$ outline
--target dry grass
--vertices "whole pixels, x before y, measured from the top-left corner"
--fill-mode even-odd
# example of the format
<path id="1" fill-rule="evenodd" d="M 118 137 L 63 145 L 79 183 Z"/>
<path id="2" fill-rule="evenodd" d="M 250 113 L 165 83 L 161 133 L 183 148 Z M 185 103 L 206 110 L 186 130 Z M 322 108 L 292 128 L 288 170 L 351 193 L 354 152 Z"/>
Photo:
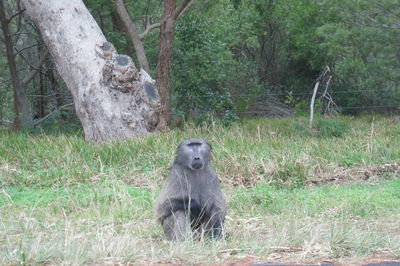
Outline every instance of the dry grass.
<path id="1" fill-rule="evenodd" d="M 138 264 L 253 263 L 257 262 L 286 263 L 334 261 L 339 262 L 355 262 L 372 257 L 384 259 L 400 259 L 400 186 L 399 175 L 400 141 L 398 137 L 400 130 L 397 118 L 374 118 L 365 117 L 361 119 L 343 118 L 350 125 L 341 136 L 320 136 L 318 132 L 309 133 L 302 128 L 297 119 L 266 119 L 241 122 L 227 129 L 219 126 L 194 128 L 190 127 L 141 140 L 116 142 L 101 146 L 85 143 L 80 136 L 22 135 L 1 134 L 0 145 L 0 264 L 103 264 L 126 263 Z M 181 243 L 165 241 L 160 227 L 153 218 L 152 204 L 173 159 L 175 147 L 180 140 L 190 136 L 206 137 L 213 145 L 215 166 L 220 176 L 229 204 L 225 239 L 217 241 L 209 240 L 195 241 L 190 239 Z M 310 188 L 310 184 L 330 184 Z M 370 130 L 374 120 L 374 132 Z"/>
<path id="2" fill-rule="evenodd" d="M 380 188 L 371 187 L 371 191 L 363 192 L 364 188 L 354 189 L 351 194 L 361 197 L 360 204 L 346 204 L 346 200 L 327 206 L 328 195 L 335 192 L 326 187 L 328 194 L 321 192 L 322 187 L 312 191 L 298 191 L 289 200 L 284 197 L 292 192 L 272 191 L 272 197 L 276 199 L 277 205 L 269 208 L 253 199 L 249 201 L 238 194 L 228 194 L 232 205 L 226 221 L 226 239 L 217 241 L 194 241 L 190 239 L 181 243 L 169 242 L 162 237 L 161 227 L 157 225 L 153 218 L 150 204 L 143 204 L 140 200 L 135 203 L 125 185 L 117 182 L 109 187 L 89 187 L 92 195 L 110 190 L 112 196 L 107 202 L 100 199 L 90 201 L 75 199 L 81 196 L 78 188 L 75 192 L 69 192 L 70 196 L 67 202 L 62 201 L 64 192 L 59 193 L 60 199 L 44 204 L 40 204 L 40 198 L 46 196 L 46 191 L 32 204 L 8 204 L 1 209 L 0 236 L 0 264 L 52 264 L 123 263 L 146 264 L 169 263 L 178 264 L 244 262 L 282 262 L 337 261 L 379 255 L 394 259 L 400 256 L 399 210 L 391 211 L 399 201 L 394 202 L 385 210 L 379 210 L 384 204 L 376 203 L 376 209 L 370 208 L 371 213 L 361 216 L 359 208 L 372 197 L 362 198 L 369 194 L 378 195 Z M 310 192 L 321 201 L 320 205 L 305 196 Z M 400 188 L 398 181 L 396 187 L 382 187 L 382 192 Z M 257 193 L 253 195 L 261 197 L 266 193 Z M 383 197 L 389 201 L 388 192 Z M 239 211 L 244 208 L 249 210 L 246 212 Z M 232 203 L 234 197 L 236 202 Z"/>

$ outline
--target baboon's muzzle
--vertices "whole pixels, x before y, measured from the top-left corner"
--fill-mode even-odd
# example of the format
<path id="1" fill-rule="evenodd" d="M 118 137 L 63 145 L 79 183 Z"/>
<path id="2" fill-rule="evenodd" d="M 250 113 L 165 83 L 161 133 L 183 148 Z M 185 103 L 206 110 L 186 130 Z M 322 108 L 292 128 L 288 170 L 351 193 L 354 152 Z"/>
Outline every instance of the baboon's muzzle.
<path id="1" fill-rule="evenodd" d="M 191 167 L 192 165 L 192 168 L 197 170 L 202 168 L 203 166 L 203 164 L 201 160 L 199 159 L 201 158 L 195 157 L 192 162 Z"/>

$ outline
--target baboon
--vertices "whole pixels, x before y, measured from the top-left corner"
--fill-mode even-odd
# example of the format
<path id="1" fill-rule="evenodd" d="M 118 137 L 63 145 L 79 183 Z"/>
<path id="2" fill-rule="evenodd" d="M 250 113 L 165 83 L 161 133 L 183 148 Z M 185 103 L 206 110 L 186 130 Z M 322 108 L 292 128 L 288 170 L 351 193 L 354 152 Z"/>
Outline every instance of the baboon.
<path id="1" fill-rule="evenodd" d="M 156 202 L 155 207 L 156 215 L 162 226 L 167 239 L 172 240 L 184 240 L 192 230 L 192 236 L 208 235 L 215 238 L 220 238 L 222 234 L 222 229 L 225 217 L 226 209 L 226 203 L 225 198 L 220 188 L 219 180 L 215 172 L 210 163 L 211 157 L 211 146 L 207 141 L 199 138 L 191 138 L 181 142 L 178 147 L 175 161 L 170 169 L 170 173 Z"/>

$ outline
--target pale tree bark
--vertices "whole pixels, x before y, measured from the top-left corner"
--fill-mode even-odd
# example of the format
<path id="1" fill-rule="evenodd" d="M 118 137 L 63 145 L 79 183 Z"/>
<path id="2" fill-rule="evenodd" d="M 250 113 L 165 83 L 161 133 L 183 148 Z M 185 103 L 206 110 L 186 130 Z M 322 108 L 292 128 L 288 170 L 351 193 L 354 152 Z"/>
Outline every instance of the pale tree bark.
<path id="1" fill-rule="evenodd" d="M 32 127 L 32 120 L 30 106 L 26 96 L 25 86 L 31 79 L 25 81 L 21 81 L 17 68 L 16 61 L 16 57 L 14 51 L 14 46 L 9 26 L 10 22 L 10 19 L 8 19 L 6 14 L 4 1 L 0 0 L 0 15 L 1 27 L 3 34 L 5 46 L 6 48 L 7 60 L 9 68 L 11 81 L 13 88 L 13 92 L 14 108 L 15 116 L 13 124 L 14 129 L 18 130 Z"/>
<path id="2" fill-rule="evenodd" d="M 23 0 L 26 12 L 39 29 L 46 44 L 53 58 L 58 71 L 73 95 L 76 112 L 82 124 L 86 140 L 101 142 L 114 139 L 137 137 L 146 135 L 155 130 L 158 123 L 158 116 L 160 104 L 158 91 L 154 85 L 154 82 L 146 72 L 137 70 L 130 57 L 123 55 L 118 55 L 113 46 L 107 42 L 103 34 L 93 18 L 81 0 L 60 1 L 56 0 Z"/>

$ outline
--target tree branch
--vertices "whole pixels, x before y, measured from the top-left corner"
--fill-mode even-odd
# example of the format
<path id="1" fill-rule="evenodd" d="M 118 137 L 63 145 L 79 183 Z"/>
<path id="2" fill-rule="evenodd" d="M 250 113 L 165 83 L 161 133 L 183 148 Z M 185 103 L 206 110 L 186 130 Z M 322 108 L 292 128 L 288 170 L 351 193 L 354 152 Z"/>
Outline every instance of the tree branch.
<path id="1" fill-rule="evenodd" d="M 147 28 L 142 33 L 138 34 L 135 26 L 131 21 L 130 23 L 125 20 L 124 17 L 127 17 L 127 11 L 126 10 L 123 3 L 123 0 L 114 0 L 115 5 L 116 3 L 117 10 L 125 24 L 129 34 L 133 35 L 137 34 L 140 40 L 144 39 L 146 35 L 150 33 L 153 30 L 160 27 L 162 23 L 156 23 L 145 27 Z M 195 0 L 184 0 L 180 6 L 173 12 L 172 17 L 175 20 L 181 16 L 186 10 Z M 134 33 L 133 34 L 129 32 L 133 28 Z M 122 14 L 122 13 L 126 13 L 126 14 Z"/>
<path id="2" fill-rule="evenodd" d="M 8 19 L 8 23 L 10 23 L 13 18 L 19 15 L 25 11 L 25 9 L 23 9 L 17 12 L 17 13 L 13 15 Z"/>
<path id="3" fill-rule="evenodd" d="M 142 39 L 151 31 L 156 28 L 159 28 L 161 24 L 160 23 L 157 23 L 153 24 L 149 26 L 147 26 L 144 32 L 140 34 L 139 35 L 140 39 Z"/>
<path id="4" fill-rule="evenodd" d="M 25 86 L 33 79 L 39 70 L 41 65 L 43 64 L 48 57 L 49 53 L 46 53 L 40 60 L 38 64 L 30 73 L 23 81 L 22 79 L 22 85 Z"/>
<path id="5" fill-rule="evenodd" d="M 66 104 L 54 110 L 42 118 L 36 121 L 34 121 L 34 127 L 38 126 L 41 123 L 48 118 L 53 114 L 58 111 L 59 111 L 64 108 L 67 107 L 72 106 L 75 104 L 73 103 L 68 103 L 70 104 Z"/>
<path id="6" fill-rule="evenodd" d="M 136 54 L 140 67 L 144 69 L 147 73 L 150 73 L 150 69 L 149 65 L 141 39 L 137 31 L 136 26 L 133 22 L 124 4 L 124 0 L 113 0 L 114 3 L 118 14 L 120 17 L 135 48 Z"/>
<path id="7" fill-rule="evenodd" d="M 19 51 L 16 47 L 15 49 L 17 53 L 14 55 L 16 56 L 22 53 L 23 51 L 34 47 L 43 45 L 43 43 L 38 43 L 31 45 L 27 47 L 25 47 L 20 50 Z"/>
<path id="8" fill-rule="evenodd" d="M 173 12 L 172 16 L 174 20 L 178 19 L 186 10 L 195 0 L 184 0 L 180 6 Z"/>
<path id="9" fill-rule="evenodd" d="M 16 33 L 20 32 L 23 25 L 22 20 L 22 16 L 19 16 L 17 21 L 16 24 L 17 24 L 17 28 Z M 23 12 L 26 10 L 21 8 L 21 4 L 20 0 L 17 0 L 16 2 L 17 10 L 21 12 Z M 18 43 L 19 37 L 22 35 L 15 35 L 16 37 L 14 41 L 14 43 Z M 11 18 L 10 19 L 11 21 Z"/>
<path id="10" fill-rule="evenodd" d="M 317 81 L 314 88 L 313 93 L 311 100 L 310 107 L 310 114 L 309 127 L 312 128 L 313 121 L 314 115 L 314 107 L 315 99 L 318 89 L 320 82 L 321 81 Z"/>

